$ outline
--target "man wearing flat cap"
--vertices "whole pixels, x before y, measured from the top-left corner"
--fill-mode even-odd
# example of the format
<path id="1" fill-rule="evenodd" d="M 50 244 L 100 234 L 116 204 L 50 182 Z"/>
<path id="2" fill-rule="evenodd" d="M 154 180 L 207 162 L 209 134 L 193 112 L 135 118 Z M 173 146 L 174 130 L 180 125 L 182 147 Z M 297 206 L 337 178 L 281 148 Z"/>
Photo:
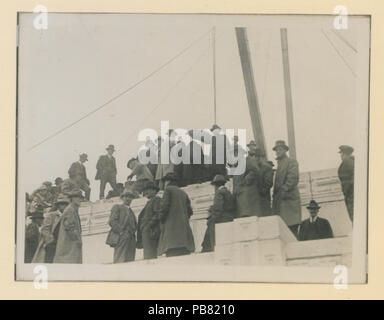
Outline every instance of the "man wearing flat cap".
<path id="1" fill-rule="evenodd" d="M 84 163 L 89 160 L 87 154 L 84 153 L 79 155 L 79 161 L 77 161 L 73 163 L 68 171 L 69 177 L 74 180 L 77 184 L 79 188 L 85 192 L 85 198 L 88 202 L 90 200 L 90 196 L 91 188 L 89 187 L 90 183 L 90 182 L 87 177 L 86 173 L 86 169 Z"/>
<path id="2" fill-rule="evenodd" d="M 56 252 L 56 248 L 58 237 L 61 218 L 63 213 L 65 209 L 69 203 L 69 198 L 62 194 L 60 194 L 54 204 L 57 211 L 49 212 L 45 218 L 41 229 L 39 243 L 38 247 L 32 261 L 34 263 L 52 263 Z"/>
<path id="3" fill-rule="evenodd" d="M 344 195 L 346 207 L 351 221 L 353 224 L 354 206 L 354 157 L 352 154 L 354 150 L 351 146 L 343 145 L 339 147 L 339 151 L 341 158 L 342 162 L 338 169 L 338 176 L 341 183 L 342 191 Z"/>
<path id="4" fill-rule="evenodd" d="M 135 215 L 130 206 L 133 199 L 137 198 L 138 194 L 130 188 L 127 187 L 120 196 L 123 201 L 123 204 L 116 204 L 112 207 L 109 219 L 109 224 L 111 228 L 106 239 L 106 244 L 114 248 L 113 263 L 121 263 L 135 260 L 136 244 L 136 239 L 137 223 Z"/>
<path id="5" fill-rule="evenodd" d="M 310 217 L 302 222 L 299 228 L 298 238 L 300 241 L 311 240 L 323 239 L 328 238 L 333 238 L 333 234 L 332 229 L 328 220 L 317 216 L 320 208 L 320 207 L 315 200 L 311 200 L 307 208 L 309 212 Z"/>
<path id="6" fill-rule="evenodd" d="M 274 214 L 280 215 L 283 220 L 297 238 L 297 233 L 298 227 L 301 222 L 301 204 L 299 190 L 298 191 L 299 173 L 298 163 L 295 159 L 287 157 L 287 152 L 290 148 L 281 140 L 277 140 L 273 149 L 276 153 L 277 167 L 275 175 L 275 179 L 273 193 L 273 199 L 272 210 Z"/>
<path id="7" fill-rule="evenodd" d="M 216 175 L 211 183 L 215 188 L 215 193 L 213 203 L 209 209 L 209 216 L 207 220 L 207 227 L 202 245 L 202 252 L 209 252 L 214 251 L 215 243 L 215 225 L 218 223 L 228 222 L 233 221 L 236 213 L 235 206 L 235 199 L 232 194 L 225 186 L 227 179 L 222 175 Z"/>
<path id="8" fill-rule="evenodd" d="M 138 217 L 137 244 L 137 248 L 140 249 L 142 248 L 144 252 L 144 259 L 153 259 L 157 258 L 157 251 L 160 234 L 160 222 L 159 217 L 161 209 L 161 198 L 157 194 L 159 188 L 151 181 L 147 181 L 143 188 L 143 194 L 148 200 L 146 204 L 140 213 Z"/>
<path id="9" fill-rule="evenodd" d="M 53 263 L 61 263 L 82 264 L 82 231 L 80 218 L 78 212 L 81 203 L 84 199 L 82 192 L 79 188 L 75 188 L 68 195 L 70 203 L 65 209 L 61 217 L 55 254 L 53 261 Z"/>
<path id="10" fill-rule="evenodd" d="M 106 184 L 109 183 L 113 189 L 113 190 L 117 190 L 116 179 L 117 171 L 115 158 L 112 156 L 115 150 L 114 145 L 109 145 L 106 149 L 108 154 L 100 156 L 97 163 L 96 167 L 97 171 L 96 175 L 95 180 L 100 180 L 100 191 L 99 198 L 104 200 L 104 195 Z"/>

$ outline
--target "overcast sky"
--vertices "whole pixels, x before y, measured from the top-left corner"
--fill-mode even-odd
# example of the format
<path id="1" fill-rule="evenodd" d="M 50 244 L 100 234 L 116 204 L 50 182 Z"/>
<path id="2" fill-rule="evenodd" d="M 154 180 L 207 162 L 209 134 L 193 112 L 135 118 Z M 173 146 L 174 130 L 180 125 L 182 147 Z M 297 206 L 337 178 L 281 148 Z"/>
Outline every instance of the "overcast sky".
<path id="1" fill-rule="evenodd" d="M 33 26 L 34 14 L 21 14 L 20 21 L 19 83 L 19 179 L 21 192 L 34 190 L 45 180 L 53 180 L 59 176 L 66 178 L 69 166 L 83 152 L 88 153 L 87 172 L 93 189 L 91 199 L 97 199 L 99 183 L 94 181 L 96 161 L 110 143 L 115 145 L 118 170 L 118 181 L 124 182 L 129 172 L 126 163 L 129 158 L 136 155 L 138 148 L 142 143 L 136 140 L 139 129 L 154 128 L 160 132 L 160 120 L 169 120 L 171 128 L 210 128 L 213 123 L 213 82 L 212 43 L 209 30 L 216 26 L 217 123 L 223 128 L 247 129 L 247 141 L 253 139 L 252 130 L 234 28 L 240 26 L 247 28 L 250 49 L 269 158 L 274 159 L 272 148 L 277 139 L 287 139 L 282 61 L 280 38 L 280 27 L 287 27 L 288 35 L 297 156 L 301 171 L 336 168 L 340 161 L 337 151 L 340 144 L 355 145 L 356 135 L 366 134 L 355 130 L 359 112 L 367 112 L 367 105 L 358 105 L 355 92 L 358 87 L 359 76 L 360 68 L 368 68 L 368 54 L 369 20 L 350 16 L 348 30 L 339 31 L 348 44 L 340 39 L 333 31 L 333 17 L 297 16 L 158 15 L 120 14 L 48 14 L 48 30 L 36 30 Z M 204 34 L 208 34 L 162 70 L 107 106 L 35 148 L 29 148 L 98 107 L 150 73 Z M 329 37 L 336 49 L 332 46 L 323 33 Z"/>

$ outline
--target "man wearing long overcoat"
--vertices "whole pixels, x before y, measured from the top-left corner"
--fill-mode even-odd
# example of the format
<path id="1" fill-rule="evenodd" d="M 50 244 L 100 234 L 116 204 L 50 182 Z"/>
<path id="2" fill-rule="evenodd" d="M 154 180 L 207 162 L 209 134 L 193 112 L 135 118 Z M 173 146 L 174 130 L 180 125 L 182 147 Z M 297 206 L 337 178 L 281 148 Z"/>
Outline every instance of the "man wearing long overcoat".
<path id="1" fill-rule="evenodd" d="M 281 217 L 297 238 L 297 233 L 298 227 L 301 221 L 301 205 L 300 196 L 298 188 L 299 176 L 298 162 L 294 159 L 288 157 L 287 152 L 289 148 L 284 141 L 280 140 L 275 142 L 276 143 L 273 149 L 276 153 L 277 167 L 273 192 L 273 213 L 281 216 Z"/>
<path id="2" fill-rule="evenodd" d="M 29 212 L 28 215 L 32 222 L 28 224 L 25 229 L 25 236 L 24 259 L 24 263 L 31 263 L 34 255 L 38 246 L 38 243 L 40 235 L 40 228 L 43 222 L 44 217 L 43 208 L 42 206 L 38 205 L 34 212 Z"/>
<path id="3" fill-rule="evenodd" d="M 117 190 L 116 179 L 117 171 L 115 158 L 113 156 L 115 149 L 113 145 L 109 145 L 106 149 L 108 154 L 99 157 L 96 167 L 97 171 L 95 178 L 95 180 L 100 180 L 100 191 L 99 198 L 104 199 L 105 188 L 107 183 L 109 183 L 113 189 L 113 190 Z"/>
<path id="4" fill-rule="evenodd" d="M 177 186 L 177 177 L 173 172 L 164 177 L 165 183 L 165 188 L 162 200 L 161 213 L 160 212 L 161 231 L 158 250 L 158 255 L 166 254 L 166 256 L 172 256 L 185 255 L 195 251 L 195 247 L 193 235 L 189 222 L 190 217 L 193 213 L 191 206 L 190 200 L 187 194 Z"/>
<path id="5" fill-rule="evenodd" d="M 143 192 L 144 196 L 148 198 L 148 200 L 146 204 L 140 213 L 138 217 L 137 244 L 137 248 L 140 249 L 142 248 L 144 252 L 144 259 L 152 259 L 157 258 L 157 251 L 160 234 L 160 222 L 159 218 L 161 209 L 161 198 L 156 195 L 159 190 L 153 182 L 147 182 L 144 188 Z"/>
<path id="6" fill-rule="evenodd" d="M 229 190 L 225 186 L 227 179 L 222 175 L 216 175 L 211 184 L 215 186 L 215 193 L 214 200 L 212 205 L 209 209 L 209 216 L 207 220 L 207 227 L 202 245 L 202 252 L 207 252 L 214 251 L 215 243 L 215 225 L 218 223 L 229 222 L 234 220 L 235 214 L 235 201 L 233 196 Z"/>
<path id="7" fill-rule="evenodd" d="M 338 169 L 338 175 L 341 183 L 342 191 L 344 195 L 346 207 L 350 218 L 351 222 L 353 222 L 354 207 L 354 158 L 352 154 L 353 152 L 353 148 L 347 145 L 343 145 L 339 147 L 340 151 L 339 152 L 341 156 L 342 162 Z"/>
<path id="8" fill-rule="evenodd" d="M 121 263 L 135 260 L 136 244 L 136 239 L 137 223 L 136 218 L 130 206 L 133 199 L 137 198 L 137 194 L 128 188 L 126 188 L 120 197 L 123 201 L 123 204 L 116 204 L 112 207 L 109 222 L 111 229 L 107 237 L 106 243 L 114 248 L 114 252 L 113 263 Z"/>
<path id="9" fill-rule="evenodd" d="M 40 237 L 38 246 L 35 254 L 32 261 L 34 263 L 52 263 L 56 252 L 56 248 L 58 237 L 61 218 L 63 213 L 65 209 L 69 203 L 69 199 L 64 195 L 60 194 L 57 199 L 55 203 L 56 211 L 49 212 L 45 218 L 40 232 Z"/>
<path id="10" fill-rule="evenodd" d="M 82 234 L 81 223 L 78 211 L 80 204 L 84 198 L 80 189 L 74 189 L 68 196 L 70 199 L 70 203 L 63 212 L 61 219 L 56 248 L 55 256 L 52 263 L 61 263 L 82 264 Z"/>
<path id="11" fill-rule="evenodd" d="M 87 177 L 86 170 L 84 163 L 88 161 L 88 157 L 85 153 L 80 155 L 79 159 L 80 160 L 73 163 L 68 171 L 69 177 L 73 179 L 77 184 L 79 188 L 85 192 L 85 198 L 88 202 L 90 200 L 90 196 L 91 190 L 89 186 L 90 182 Z"/>

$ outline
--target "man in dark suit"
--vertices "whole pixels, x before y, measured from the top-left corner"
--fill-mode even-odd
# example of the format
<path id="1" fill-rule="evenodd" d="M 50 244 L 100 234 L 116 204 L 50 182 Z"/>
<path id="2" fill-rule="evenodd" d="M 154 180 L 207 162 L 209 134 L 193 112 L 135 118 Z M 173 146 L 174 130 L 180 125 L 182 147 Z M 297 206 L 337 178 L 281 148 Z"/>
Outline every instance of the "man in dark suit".
<path id="1" fill-rule="evenodd" d="M 309 240 L 313 240 L 329 238 L 333 238 L 333 234 L 332 229 L 328 220 L 323 218 L 318 217 L 318 214 L 320 207 L 315 200 L 311 200 L 307 208 L 311 217 L 302 222 L 299 228 L 298 238 L 300 241 Z"/>
<path id="2" fill-rule="evenodd" d="M 352 147 L 345 145 L 339 146 L 339 152 L 341 156 L 342 162 L 339 167 L 338 171 L 338 175 L 340 180 L 342 189 L 344 196 L 347 209 L 351 222 L 353 222 L 354 206 L 354 157 L 352 154 L 354 149 Z"/>
<path id="3" fill-rule="evenodd" d="M 117 172 L 116 165 L 116 161 L 113 155 L 115 150 L 113 145 L 109 145 L 106 149 L 108 154 L 100 156 L 96 166 L 97 172 L 95 179 L 100 181 L 100 193 L 99 198 L 104 200 L 104 195 L 106 184 L 109 183 L 113 189 L 113 190 L 117 190 L 116 179 Z"/>
<path id="4" fill-rule="evenodd" d="M 84 153 L 79 156 L 79 161 L 73 163 L 68 171 L 69 177 L 74 180 L 77 184 L 79 188 L 85 192 L 85 198 L 88 202 L 90 200 L 90 196 L 91 188 L 89 187 L 90 183 L 91 182 L 87 179 L 86 170 L 84 163 L 89 160 L 88 159 L 87 154 Z"/>

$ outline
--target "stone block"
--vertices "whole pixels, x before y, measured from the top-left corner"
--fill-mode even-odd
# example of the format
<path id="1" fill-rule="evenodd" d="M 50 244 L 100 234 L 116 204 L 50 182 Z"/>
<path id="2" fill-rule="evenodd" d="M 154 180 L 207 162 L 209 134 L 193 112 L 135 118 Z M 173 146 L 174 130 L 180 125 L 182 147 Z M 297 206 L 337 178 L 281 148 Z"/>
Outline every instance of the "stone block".
<path id="1" fill-rule="evenodd" d="M 285 223 L 281 218 L 281 217 L 277 215 L 272 216 L 264 217 L 259 218 L 259 224 L 258 228 L 259 232 L 259 240 L 274 239 L 280 239 L 284 242 L 297 242 L 296 238 Z"/>
<path id="2" fill-rule="evenodd" d="M 235 223 L 236 222 L 224 222 L 226 223 L 221 223 L 215 224 L 215 235 L 216 245 L 223 245 L 230 244 L 234 243 Z"/>
<path id="3" fill-rule="evenodd" d="M 224 265 L 233 265 L 234 263 L 234 251 L 233 242 L 232 244 L 228 244 L 218 245 L 216 243 L 214 254 L 214 258 L 215 264 Z"/>
<path id="4" fill-rule="evenodd" d="M 258 239 L 258 217 L 254 216 L 250 217 L 238 218 L 234 220 L 234 242 L 250 241 Z"/>
<path id="5" fill-rule="evenodd" d="M 259 241 L 255 240 L 257 241 L 248 241 L 240 242 L 233 244 L 233 253 L 234 257 L 233 264 L 238 265 L 246 266 L 249 265 L 259 265 L 260 263 L 260 250 Z"/>
<path id="6" fill-rule="evenodd" d="M 285 245 L 283 241 L 279 239 L 269 239 L 267 240 L 263 240 L 259 241 L 260 251 L 259 263 L 262 265 L 271 265 L 282 266 L 286 265 L 285 250 Z"/>

